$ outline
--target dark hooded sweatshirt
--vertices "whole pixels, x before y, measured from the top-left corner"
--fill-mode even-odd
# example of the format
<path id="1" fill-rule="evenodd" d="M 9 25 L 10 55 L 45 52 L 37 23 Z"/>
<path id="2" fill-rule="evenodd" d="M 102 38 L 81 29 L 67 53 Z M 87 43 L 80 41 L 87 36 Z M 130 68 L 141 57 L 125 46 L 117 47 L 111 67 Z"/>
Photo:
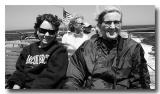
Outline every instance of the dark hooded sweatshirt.
<path id="1" fill-rule="evenodd" d="M 68 56 L 66 48 L 61 44 L 56 41 L 55 41 L 48 46 L 44 48 L 40 48 L 38 47 L 40 43 L 41 42 L 37 42 L 30 45 L 24 48 L 21 53 L 16 64 L 16 70 L 10 78 L 9 77 L 8 83 L 9 87 L 13 87 L 14 84 L 17 84 L 21 86 L 21 88 L 28 88 L 43 89 L 60 88 L 63 83 L 63 80 L 65 77 L 66 72 L 68 64 Z"/>

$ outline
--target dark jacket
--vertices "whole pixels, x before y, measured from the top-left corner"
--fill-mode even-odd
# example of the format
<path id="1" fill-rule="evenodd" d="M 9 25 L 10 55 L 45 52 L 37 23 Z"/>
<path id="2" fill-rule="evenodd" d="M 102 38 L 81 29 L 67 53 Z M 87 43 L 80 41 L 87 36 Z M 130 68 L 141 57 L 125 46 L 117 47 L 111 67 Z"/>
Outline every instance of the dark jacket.
<path id="1" fill-rule="evenodd" d="M 16 70 L 10 78 L 9 77 L 8 83 L 9 87 L 11 87 L 15 84 L 17 84 L 21 86 L 23 88 L 49 89 L 52 88 L 60 88 L 61 83 L 65 77 L 66 72 L 68 64 L 68 56 L 66 48 L 61 44 L 56 41 L 52 43 L 52 44 L 45 48 L 40 48 L 38 47 L 40 42 L 34 43 L 24 48 L 20 55 L 16 64 Z"/>
<path id="2" fill-rule="evenodd" d="M 93 38 L 87 41 L 83 44 L 81 46 L 71 57 L 67 72 L 67 81 L 64 86 L 63 88 L 72 89 L 81 89 L 85 88 L 92 89 L 139 89 L 137 88 L 149 89 L 150 79 L 149 73 L 147 67 L 146 61 L 144 57 L 144 51 L 140 44 L 131 39 L 126 39 L 119 36 L 117 40 L 111 42 L 103 39 L 104 38 L 99 37 L 97 38 Z"/>

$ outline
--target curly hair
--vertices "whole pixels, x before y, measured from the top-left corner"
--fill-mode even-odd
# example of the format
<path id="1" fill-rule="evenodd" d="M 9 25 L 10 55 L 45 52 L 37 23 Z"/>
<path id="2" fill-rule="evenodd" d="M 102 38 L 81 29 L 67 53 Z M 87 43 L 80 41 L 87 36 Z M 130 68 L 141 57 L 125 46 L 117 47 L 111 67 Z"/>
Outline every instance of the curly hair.
<path id="1" fill-rule="evenodd" d="M 76 20 L 80 18 L 83 19 L 84 19 L 83 16 L 75 16 L 75 17 L 71 19 L 68 25 L 68 27 L 71 32 L 75 32 L 75 29 L 74 24 L 76 24 Z"/>
<path id="2" fill-rule="evenodd" d="M 52 26 L 54 26 L 56 31 L 60 30 L 59 29 L 59 27 L 62 21 L 58 18 L 58 16 L 50 14 L 44 14 L 42 15 L 38 15 L 38 17 L 36 17 L 36 22 L 34 26 L 35 32 L 34 33 L 35 37 L 38 37 L 37 32 L 37 31 L 40 27 L 40 26 L 43 22 L 45 20 L 49 22 L 49 24 L 50 22 Z"/>
<path id="3" fill-rule="evenodd" d="M 101 23 L 104 21 L 104 17 L 107 13 L 116 12 L 120 14 L 121 16 L 121 23 L 122 21 L 122 12 L 120 11 L 121 10 L 116 7 L 112 6 L 113 7 L 109 7 L 107 8 L 99 14 L 97 19 L 95 20 L 98 22 L 97 25 L 103 24 Z"/>

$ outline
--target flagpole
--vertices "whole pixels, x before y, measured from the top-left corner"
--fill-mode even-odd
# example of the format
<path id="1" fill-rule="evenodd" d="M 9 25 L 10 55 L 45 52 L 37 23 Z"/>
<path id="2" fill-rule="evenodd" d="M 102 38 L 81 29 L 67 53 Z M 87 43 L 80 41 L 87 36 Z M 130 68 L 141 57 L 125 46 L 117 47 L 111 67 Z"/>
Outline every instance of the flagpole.
<path id="1" fill-rule="evenodd" d="M 63 13 L 62 14 L 64 18 L 64 13 L 65 9 L 63 6 Z M 66 26 L 63 22 L 64 27 L 63 30 L 63 32 L 65 32 L 64 28 L 66 28 Z"/>
<path id="2" fill-rule="evenodd" d="M 64 11 L 65 9 L 65 8 L 57 5 L 53 5 L 56 7 L 61 8 L 63 12 L 62 11 L 62 16 Z M 66 28 L 66 26 L 62 21 L 63 26 L 64 25 L 63 29 L 63 33 L 65 31 L 64 28 Z M 63 15 L 62 18 L 63 20 Z"/>
<path id="3" fill-rule="evenodd" d="M 98 16 L 99 13 L 99 5 L 96 5 L 96 12 Z"/>

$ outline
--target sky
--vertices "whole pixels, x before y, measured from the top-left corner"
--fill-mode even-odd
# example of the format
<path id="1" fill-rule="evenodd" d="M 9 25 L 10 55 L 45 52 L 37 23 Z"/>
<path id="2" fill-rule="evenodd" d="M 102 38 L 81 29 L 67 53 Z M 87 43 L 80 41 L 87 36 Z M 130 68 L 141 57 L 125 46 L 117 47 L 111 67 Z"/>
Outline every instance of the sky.
<path id="1" fill-rule="evenodd" d="M 60 17 L 61 18 L 63 18 L 63 8 L 68 12 L 74 15 L 80 15 L 84 16 L 84 21 L 90 24 L 95 25 L 96 23 L 95 19 L 96 19 L 98 13 L 99 13 L 107 6 L 105 5 L 5 5 L 5 30 L 12 30 L 29 29 L 33 29 L 33 28 L 35 21 L 36 18 L 39 14 L 50 13 L 54 14 Z M 125 25 L 155 25 L 155 7 L 152 5 L 123 5 L 119 6 L 121 8 L 123 15 L 122 24 Z"/>

